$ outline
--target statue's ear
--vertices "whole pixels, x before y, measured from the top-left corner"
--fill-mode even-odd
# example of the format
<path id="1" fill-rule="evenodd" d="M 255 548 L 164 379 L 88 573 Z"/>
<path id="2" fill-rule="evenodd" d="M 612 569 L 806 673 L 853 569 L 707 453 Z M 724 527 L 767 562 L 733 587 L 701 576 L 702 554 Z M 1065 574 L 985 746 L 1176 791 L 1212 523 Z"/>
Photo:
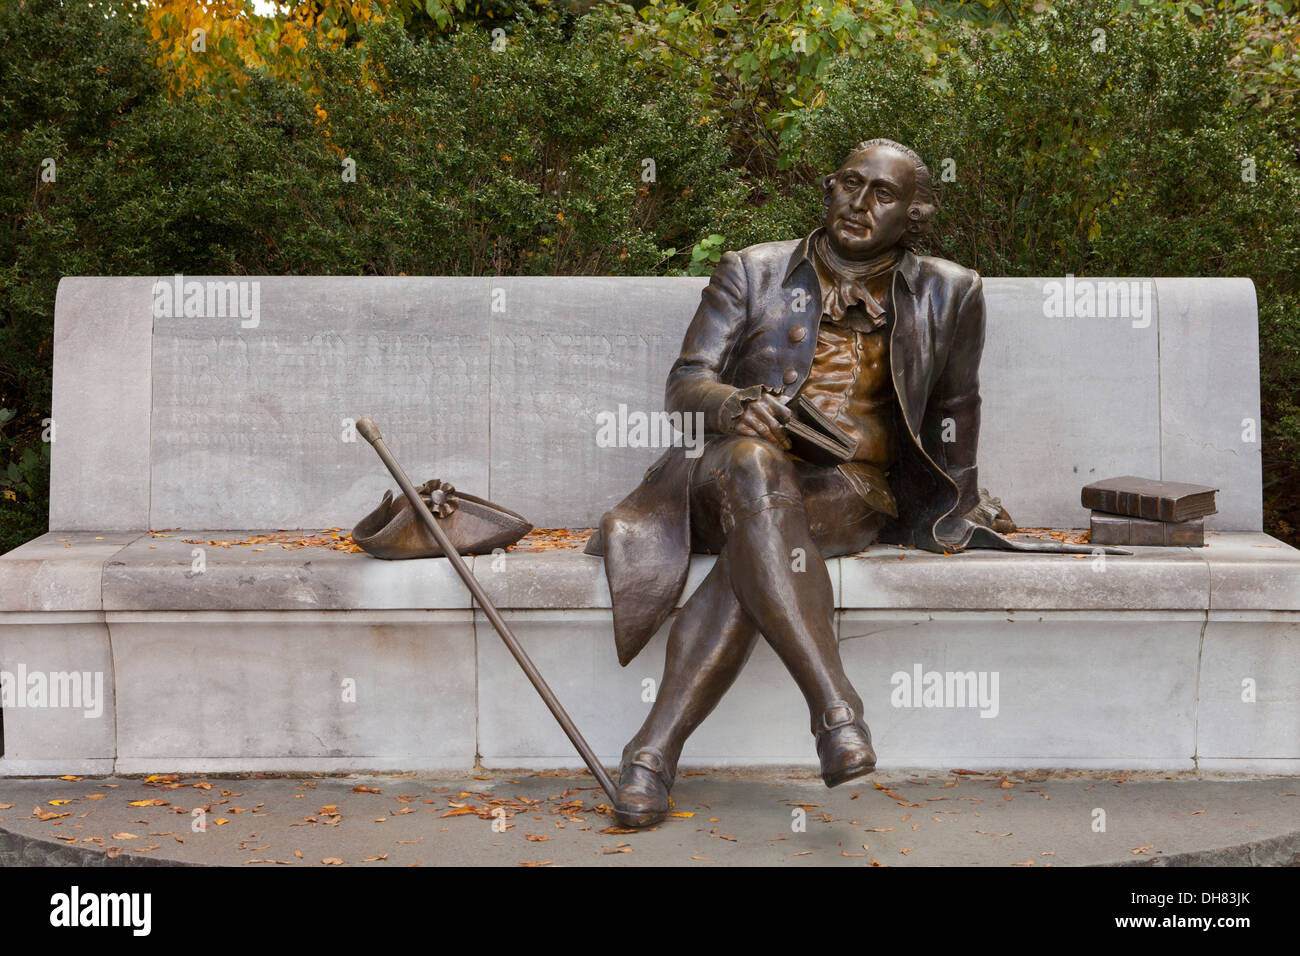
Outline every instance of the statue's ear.
<path id="1" fill-rule="evenodd" d="M 829 193 L 836 181 L 835 173 L 831 173 L 823 177 L 821 183 L 824 193 Z"/>

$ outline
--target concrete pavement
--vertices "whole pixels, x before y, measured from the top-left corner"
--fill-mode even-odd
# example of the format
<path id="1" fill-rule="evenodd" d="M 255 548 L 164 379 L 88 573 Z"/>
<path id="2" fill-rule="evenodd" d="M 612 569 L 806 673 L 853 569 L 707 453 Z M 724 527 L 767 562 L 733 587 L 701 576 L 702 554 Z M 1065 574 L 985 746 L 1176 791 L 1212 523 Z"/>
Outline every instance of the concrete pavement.
<path id="1" fill-rule="evenodd" d="M 807 770 L 685 771 L 674 788 L 674 815 L 656 828 L 631 833 L 612 826 L 605 797 L 586 773 L 491 772 L 330 777 L 282 775 L 227 777 L 171 776 L 0 780 L 0 865 L 212 865 L 269 867 L 446 865 L 455 866 L 874 866 L 1295 865 L 1300 862 L 1300 778 L 1288 777 L 1241 779 L 1173 774 L 983 773 L 884 773 L 829 790 Z"/>

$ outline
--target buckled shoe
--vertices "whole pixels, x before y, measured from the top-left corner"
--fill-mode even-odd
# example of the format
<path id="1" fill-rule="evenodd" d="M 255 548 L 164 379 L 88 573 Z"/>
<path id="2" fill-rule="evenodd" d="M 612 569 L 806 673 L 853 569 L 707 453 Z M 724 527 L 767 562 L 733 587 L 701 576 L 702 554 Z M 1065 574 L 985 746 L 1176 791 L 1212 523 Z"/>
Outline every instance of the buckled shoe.
<path id="1" fill-rule="evenodd" d="M 616 792 L 613 813 L 616 823 L 626 827 L 645 827 L 663 821 L 669 809 L 669 791 L 674 778 L 661 751 L 653 747 L 644 747 L 624 756 L 620 770 L 619 786 Z"/>
<path id="2" fill-rule="evenodd" d="M 834 787 L 849 780 L 871 773 L 875 769 L 876 757 L 868 727 L 847 702 L 839 700 L 831 703 L 822 714 L 820 725 L 815 725 L 816 747 L 820 760 L 822 777 L 827 787 Z"/>

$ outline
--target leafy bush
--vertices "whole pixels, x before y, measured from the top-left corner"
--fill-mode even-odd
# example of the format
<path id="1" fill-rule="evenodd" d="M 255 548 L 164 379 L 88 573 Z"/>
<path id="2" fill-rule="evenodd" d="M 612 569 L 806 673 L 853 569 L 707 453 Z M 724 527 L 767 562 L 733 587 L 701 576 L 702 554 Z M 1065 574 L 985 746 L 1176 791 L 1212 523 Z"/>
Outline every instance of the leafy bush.
<path id="1" fill-rule="evenodd" d="M 1295 3 L 1084 0 L 1033 11 L 1041 2 L 836 0 L 657 0 L 637 8 L 616 4 L 578 18 L 592 0 L 376 0 L 287 4 L 300 14 L 291 28 L 250 16 L 242 0 L 220 0 L 239 21 L 215 32 L 218 56 L 198 65 L 176 44 L 190 7 L 175 0 L 0 0 L 0 141 L 8 161 L 0 171 L 0 406 L 17 412 L 0 430 L 0 550 L 42 532 L 54 290 L 61 275 L 168 274 L 707 274 L 724 249 L 804 234 L 821 209 L 817 179 L 861 139 L 884 135 L 913 145 L 931 162 L 942 196 L 933 251 L 992 274 L 1250 275 L 1259 290 L 1267 528 L 1300 542 L 1300 168 L 1297 147 Z M 53 183 L 39 178 L 46 158 L 58 169 Z"/>
<path id="2" fill-rule="evenodd" d="M 855 143 L 869 136 L 885 136 L 917 146 L 940 179 L 946 166 L 934 252 L 993 275 L 1248 275 L 1257 285 L 1260 319 L 1266 526 L 1300 543 L 1300 412 L 1293 399 L 1300 391 L 1300 173 L 1294 144 L 1277 135 L 1271 116 L 1254 108 L 1232 66 L 1241 44 L 1241 24 L 1229 18 L 1198 26 L 1177 9 L 1124 10 L 1122 3 L 1084 2 L 1049 10 L 990 41 L 979 35 L 966 39 L 947 64 L 943 88 L 928 81 L 926 63 L 904 44 L 884 47 L 877 61 L 838 61 L 828 70 L 825 105 L 807 117 L 804 163 L 809 170 L 832 168 Z M 815 214 L 810 196 L 805 216 Z"/>
<path id="3" fill-rule="evenodd" d="M 364 25 L 359 45 L 340 48 L 313 41 L 300 54 L 317 79 L 314 93 L 249 66 L 241 80 L 197 85 L 174 97 L 153 64 L 156 55 L 129 4 L 104 4 L 105 18 L 76 17 L 58 0 L 30 0 L 20 12 L 7 5 L 0 16 L 0 113 L 8 162 L 0 180 L 0 403 L 19 410 L 6 451 L 23 463 L 24 449 L 39 449 L 39 422 L 48 415 L 54 291 L 61 275 L 170 274 L 463 274 L 642 273 L 688 265 L 691 245 L 743 207 L 746 189 L 716 125 L 708 122 L 693 84 L 662 85 L 628 70 L 629 53 L 590 25 L 576 24 L 569 38 L 557 27 L 531 16 L 513 23 L 502 49 L 486 30 L 465 30 L 435 41 L 418 41 L 393 20 Z M 26 502 L 0 498 L 0 548 L 40 533 L 39 516 Z M 37 179 L 45 156 L 56 160 L 55 182 Z M 41 82 L 32 81 L 33 63 L 45 71 Z"/>

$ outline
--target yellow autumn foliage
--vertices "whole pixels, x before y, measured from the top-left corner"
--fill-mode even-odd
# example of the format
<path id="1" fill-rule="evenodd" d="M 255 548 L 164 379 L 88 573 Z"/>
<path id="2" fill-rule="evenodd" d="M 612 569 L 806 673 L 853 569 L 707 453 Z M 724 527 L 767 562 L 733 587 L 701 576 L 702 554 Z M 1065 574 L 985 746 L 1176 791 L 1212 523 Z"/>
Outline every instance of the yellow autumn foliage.
<path id="1" fill-rule="evenodd" d="M 263 69 L 278 79 L 298 83 L 314 91 L 315 84 L 302 56 L 310 31 L 317 30 L 323 43 L 342 47 L 362 24 L 385 17 L 398 0 L 313 0 L 277 3 L 275 15 L 259 16 L 250 0 L 145 0 L 142 12 L 143 25 L 158 50 L 157 63 L 168 76 L 171 93 L 176 96 L 198 89 L 228 93 L 242 89 L 248 81 L 248 69 Z"/>

